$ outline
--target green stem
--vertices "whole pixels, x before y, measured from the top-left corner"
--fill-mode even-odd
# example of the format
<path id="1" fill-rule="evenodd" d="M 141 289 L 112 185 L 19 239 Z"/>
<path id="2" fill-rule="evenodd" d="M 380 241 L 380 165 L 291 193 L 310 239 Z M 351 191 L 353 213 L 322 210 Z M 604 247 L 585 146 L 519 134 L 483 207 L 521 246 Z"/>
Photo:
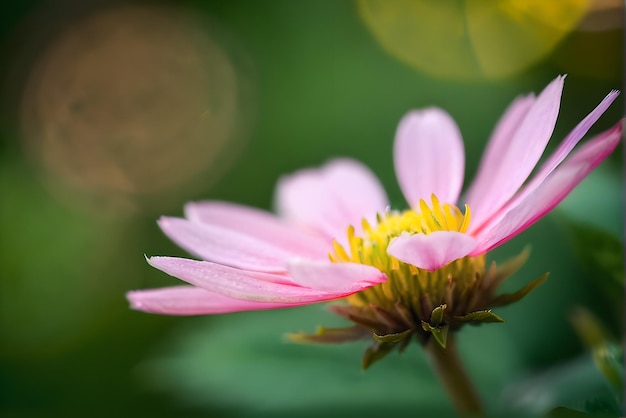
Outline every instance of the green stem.
<path id="1" fill-rule="evenodd" d="M 446 389 L 460 415 L 465 417 L 470 416 L 478 417 L 484 415 L 480 400 L 466 372 L 465 371 L 457 350 L 455 341 L 453 337 L 449 335 L 447 341 L 445 349 L 440 346 L 432 337 L 425 347 L 436 374 Z"/>

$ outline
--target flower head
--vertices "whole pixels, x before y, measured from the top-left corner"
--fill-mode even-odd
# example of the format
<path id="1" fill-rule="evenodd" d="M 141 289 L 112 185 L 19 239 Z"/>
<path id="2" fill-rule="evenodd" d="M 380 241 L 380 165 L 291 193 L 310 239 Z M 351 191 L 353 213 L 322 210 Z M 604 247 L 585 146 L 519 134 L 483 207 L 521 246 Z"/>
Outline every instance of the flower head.
<path id="1" fill-rule="evenodd" d="M 365 366 L 399 344 L 402 348 L 414 334 L 423 343 L 433 338 L 445 347 L 447 333 L 466 323 L 503 321 L 489 309 L 519 300 L 544 279 L 545 275 L 513 294 L 495 295 L 498 285 L 525 261 L 526 252 L 500 268 L 485 265 L 485 253 L 517 235 L 548 213 L 616 147 L 622 134 L 620 124 L 572 150 L 618 95 L 614 90 L 574 129 L 528 181 L 553 133 L 559 109 L 564 77 L 557 77 L 538 95 L 519 97 L 507 109 L 492 134 L 476 177 L 464 197 L 459 200 L 464 174 L 464 148 L 459 128 L 446 112 L 436 107 L 408 113 L 399 123 L 394 146 L 394 162 L 399 185 L 411 209 L 403 211 L 391 210 L 384 190 L 372 172 L 356 161 L 338 158 L 317 169 L 302 170 L 279 180 L 276 195 L 277 216 L 260 210 L 228 203 L 213 201 L 186 204 L 184 218 L 161 217 L 159 225 L 166 235 L 201 261 L 170 257 L 150 257 L 147 262 L 155 267 L 192 285 L 130 292 L 127 296 L 135 309 L 163 314 L 194 315 L 290 307 L 345 298 L 347 304 L 333 305 L 333 311 L 355 322 L 354 327 L 332 330 L 320 329 L 317 335 L 295 334 L 294 339 L 310 341 L 342 341 L 373 335 L 375 343 L 366 354 Z"/>

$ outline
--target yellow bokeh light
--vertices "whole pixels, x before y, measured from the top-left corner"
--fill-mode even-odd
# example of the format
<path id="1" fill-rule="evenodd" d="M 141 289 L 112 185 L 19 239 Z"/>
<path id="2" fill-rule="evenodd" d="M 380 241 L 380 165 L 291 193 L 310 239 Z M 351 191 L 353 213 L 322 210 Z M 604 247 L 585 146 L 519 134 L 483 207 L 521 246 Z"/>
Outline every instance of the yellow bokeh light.
<path id="1" fill-rule="evenodd" d="M 483 78 L 496 79 L 515 75 L 542 59 L 571 31 L 575 28 L 589 7 L 589 0 L 546 1 L 542 0 L 465 0 L 456 2 L 420 0 L 358 0 L 358 7 L 361 17 L 386 51 L 402 61 L 435 78 L 468 80 Z"/>

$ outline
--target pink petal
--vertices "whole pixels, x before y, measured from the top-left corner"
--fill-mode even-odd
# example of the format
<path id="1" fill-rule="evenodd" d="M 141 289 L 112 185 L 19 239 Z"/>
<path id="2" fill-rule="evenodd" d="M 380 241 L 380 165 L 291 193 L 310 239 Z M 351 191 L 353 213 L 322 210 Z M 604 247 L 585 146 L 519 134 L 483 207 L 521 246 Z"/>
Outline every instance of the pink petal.
<path id="1" fill-rule="evenodd" d="M 602 102 L 586 117 L 570 132 L 557 149 L 543 165 L 539 171 L 532 179 L 516 196 L 503 207 L 502 213 L 499 213 L 493 216 L 483 225 L 485 229 L 489 229 L 490 225 L 494 225 L 500 221 L 509 208 L 515 206 L 523 199 L 535 190 L 556 167 L 561 163 L 584 136 L 592 126 L 606 110 L 617 97 L 620 93 L 614 90 L 606 96 Z M 470 233 L 476 229 L 477 228 L 470 228 Z"/>
<path id="2" fill-rule="evenodd" d="M 383 188 L 378 180 L 368 168 L 355 161 L 346 159 L 332 160 L 320 169 L 312 169 L 302 170 L 281 179 L 277 185 L 276 198 L 276 206 L 280 215 L 291 222 L 319 231 L 329 238 L 343 237 L 349 225 L 359 226 L 363 218 L 375 220 L 376 213 L 385 211 L 388 201 Z"/>
<path id="3" fill-rule="evenodd" d="M 500 221 L 490 229 L 481 231 L 476 238 L 480 241 L 479 246 L 473 251 L 472 255 L 483 253 L 509 240 L 529 227 L 555 207 L 601 162 L 609 155 L 618 144 L 621 137 L 622 128 L 621 123 L 599 135 L 582 146 L 566 161 L 545 178 L 545 180 L 515 206 L 509 208 Z"/>
<path id="4" fill-rule="evenodd" d="M 557 149 L 542 166 L 540 172 L 535 176 L 531 182 L 533 184 L 539 184 L 565 159 L 578 143 L 587 133 L 589 130 L 614 101 L 619 95 L 619 91 L 613 89 L 591 113 L 584 118 L 566 137 Z"/>
<path id="5" fill-rule="evenodd" d="M 528 110 L 524 109 L 529 103 L 521 102 L 505 113 L 506 119 L 502 134 L 498 131 L 490 140 L 498 143 L 488 145 L 489 152 L 481 164 L 478 176 L 472 186 L 468 195 L 468 203 L 472 211 L 472 228 L 478 228 L 503 206 L 517 191 L 531 173 L 541 156 L 553 132 L 560 106 L 560 101 L 564 80 L 564 76 L 559 76 L 544 89 Z M 514 129 L 523 113 L 526 113 L 521 123 Z M 498 155 L 491 155 L 497 151 Z"/>
<path id="6" fill-rule="evenodd" d="M 209 262 L 170 257 L 153 257 L 147 260 L 150 265 L 168 274 L 201 288 L 233 298 L 261 302 L 286 303 L 299 303 L 304 304 L 324 301 L 346 296 L 356 291 L 329 292 L 311 289 L 295 285 L 281 283 L 281 277 L 277 275 L 240 270 Z"/>
<path id="7" fill-rule="evenodd" d="M 467 200 L 471 202 L 476 202 L 484 196 L 488 196 L 493 183 L 493 179 L 500 167 L 499 162 L 506 153 L 511 139 L 532 106 L 535 102 L 535 98 L 534 93 L 526 96 L 516 98 L 505 111 L 495 128 L 488 142 L 484 152 L 475 178 L 467 192 Z"/>
<path id="8" fill-rule="evenodd" d="M 235 299 L 197 287 L 191 286 L 176 286 L 172 287 L 127 292 L 126 296 L 133 309 L 152 313 L 172 315 L 197 315 L 220 314 L 244 311 L 273 309 L 288 308 L 302 304 L 289 304 L 258 302 Z"/>
<path id="9" fill-rule="evenodd" d="M 328 241 L 317 235 L 309 233 L 291 225 L 268 212 L 253 208 L 225 202 L 213 201 L 187 203 L 185 207 L 185 215 L 190 221 L 214 227 L 219 227 L 235 231 L 253 237 L 294 254 L 298 254 L 303 257 L 315 259 L 327 259 L 328 249 Z"/>
<path id="10" fill-rule="evenodd" d="M 464 149 L 461 134 L 454 120 L 443 110 L 436 108 L 430 108 L 420 111 L 412 111 L 403 117 L 396 132 L 394 148 L 394 162 L 396 174 L 400 187 L 407 201 L 411 207 L 416 207 L 421 199 L 429 202 L 433 192 L 442 203 L 449 203 L 456 204 L 462 186 L 464 175 Z"/>
<path id="11" fill-rule="evenodd" d="M 341 263 L 323 262 L 300 259 L 296 259 L 289 262 L 288 269 L 290 275 L 293 281 L 303 286 L 318 290 L 333 292 L 356 292 L 387 280 L 386 275 L 374 267 L 355 263 Z"/>
<path id="12" fill-rule="evenodd" d="M 434 271 L 455 260 L 463 257 L 471 253 L 475 248 L 478 242 L 471 236 L 460 232 L 452 231 L 437 231 L 430 234 L 418 234 L 410 235 L 405 233 L 392 240 L 387 249 L 387 253 L 399 260 L 425 270 Z"/>
<path id="13" fill-rule="evenodd" d="M 268 272 L 286 272 L 286 259 L 298 255 L 287 250 L 276 247 L 268 243 L 230 229 L 196 223 L 180 218 L 162 217 L 159 221 L 159 225 L 165 234 L 179 246 L 195 256 L 218 263 L 249 270 Z"/>

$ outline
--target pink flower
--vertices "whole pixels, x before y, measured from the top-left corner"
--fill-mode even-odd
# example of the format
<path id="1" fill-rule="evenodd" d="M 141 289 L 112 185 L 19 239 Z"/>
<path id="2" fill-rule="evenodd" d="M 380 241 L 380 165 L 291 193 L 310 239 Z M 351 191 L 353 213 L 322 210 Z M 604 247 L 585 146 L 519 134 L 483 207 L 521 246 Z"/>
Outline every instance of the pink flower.
<path id="1" fill-rule="evenodd" d="M 402 191 L 412 209 L 405 212 L 391 212 L 385 192 L 372 172 L 358 162 L 345 159 L 333 160 L 320 168 L 302 170 L 279 180 L 276 193 L 277 216 L 260 210 L 229 203 L 213 201 L 190 203 L 185 206 L 185 218 L 162 217 L 158 225 L 173 241 L 202 261 L 170 257 L 150 257 L 147 263 L 191 285 L 129 292 L 127 296 L 133 308 L 143 311 L 176 315 L 195 315 L 290 307 L 343 298 L 385 282 L 399 265 L 408 265 L 407 270 L 435 271 L 459 259 L 478 257 L 522 232 L 550 211 L 617 146 L 621 135 L 621 123 L 600 134 L 572 152 L 577 144 L 619 94 L 614 90 L 582 121 L 569 134 L 531 179 L 527 180 L 540 158 L 553 132 L 559 109 L 564 77 L 557 77 L 536 98 L 533 94 L 517 98 L 505 112 L 492 134 L 476 177 L 461 202 L 468 202 L 463 211 L 457 208 L 464 175 L 464 147 L 458 127 L 445 111 L 435 108 L 409 112 L 401 121 L 397 130 L 394 148 L 395 171 Z"/>

